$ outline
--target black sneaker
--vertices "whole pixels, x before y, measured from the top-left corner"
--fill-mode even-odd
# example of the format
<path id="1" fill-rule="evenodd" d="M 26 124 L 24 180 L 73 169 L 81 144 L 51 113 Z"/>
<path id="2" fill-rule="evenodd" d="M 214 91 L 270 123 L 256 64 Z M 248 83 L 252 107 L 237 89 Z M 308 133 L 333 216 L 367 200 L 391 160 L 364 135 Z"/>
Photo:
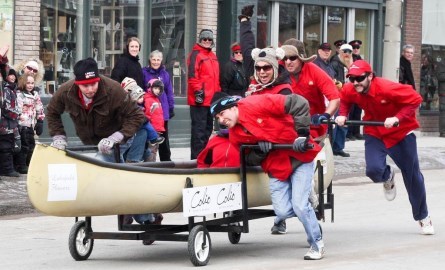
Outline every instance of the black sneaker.
<path id="1" fill-rule="evenodd" d="M 286 224 L 285 220 L 283 220 L 278 223 L 279 224 L 274 224 L 272 228 L 271 229 L 271 234 L 285 234 L 287 233 Z"/>
<path id="2" fill-rule="evenodd" d="M 338 151 L 334 151 L 333 153 L 335 156 L 350 157 L 350 154 L 345 152 L 342 150 Z"/>
<path id="3" fill-rule="evenodd" d="M 1 176 L 14 177 L 20 177 L 20 174 L 18 172 L 14 171 L 7 173 L 1 175 Z"/>
<path id="4" fill-rule="evenodd" d="M 150 140 L 150 145 L 153 146 L 158 145 L 163 143 L 165 139 L 165 138 L 161 136 L 156 139 L 151 141 Z"/>

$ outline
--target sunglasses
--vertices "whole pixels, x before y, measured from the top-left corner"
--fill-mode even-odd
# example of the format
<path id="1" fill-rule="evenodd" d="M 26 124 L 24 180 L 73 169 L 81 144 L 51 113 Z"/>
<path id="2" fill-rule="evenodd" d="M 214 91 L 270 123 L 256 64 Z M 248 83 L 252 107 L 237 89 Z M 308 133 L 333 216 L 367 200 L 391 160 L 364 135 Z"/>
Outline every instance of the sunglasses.
<path id="1" fill-rule="evenodd" d="M 352 83 L 358 82 L 359 83 L 365 80 L 368 76 L 368 74 L 365 74 L 361 76 L 353 77 L 354 76 L 349 77 L 349 81 Z"/>
<path id="2" fill-rule="evenodd" d="M 255 70 L 258 72 L 260 72 L 262 70 L 265 72 L 267 72 L 271 70 L 272 70 L 273 66 L 271 65 L 266 65 L 262 66 L 255 66 Z"/>
<path id="3" fill-rule="evenodd" d="M 352 46 L 353 49 L 360 49 L 360 46 Z"/>
<path id="4" fill-rule="evenodd" d="M 212 42 L 213 40 L 214 39 L 206 38 L 201 39 L 204 41 L 208 41 Z"/>
<path id="5" fill-rule="evenodd" d="M 38 72 L 38 70 L 28 66 L 25 67 L 28 69 L 28 70 L 33 72 L 36 73 Z"/>
<path id="6" fill-rule="evenodd" d="M 285 62 L 288 60 L 293 61 L 297 60 L 298 56 L 292 56 L 288 57 L 284 57 L 283 60 Z"/>
<path id="7" fill-rule="evenodd" d="M 352 52 L 352 50 L 346 49 L 342 51 L 347 54 L 351 54 Z"/>
<path id="8" fill-rule="evenodd" d="M 234 52 L 234 54 L 242 54 L 242 52 L 241 51 L 238 51 Z"/>

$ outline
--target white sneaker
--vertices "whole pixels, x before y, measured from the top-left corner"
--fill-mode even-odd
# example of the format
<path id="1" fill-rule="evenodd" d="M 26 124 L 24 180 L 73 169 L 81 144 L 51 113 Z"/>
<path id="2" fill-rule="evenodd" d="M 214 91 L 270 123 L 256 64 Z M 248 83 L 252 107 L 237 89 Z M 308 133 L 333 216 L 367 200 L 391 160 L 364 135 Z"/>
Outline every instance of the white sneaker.
<path id="1" fill-rule="evenodd" d="M 427 216 L 427 217 L 419 221 L 419 223 L 421 227 L 421 234 L 426 235 L 433 235 L 435 234 L 434 229 L 430 216 Z"/>
<path id="2" fill-rule="evenodd" d="M 304 260 L 319 260 L 323 258 L 325 253 L 324 248 L 324 247 L 319 248 L 319 250 L 315 250 L 312 246 L 306 254 L 305 253 Z"/>
<path id="3" fill-rule="evenodd" d="M 383 185 L 385 197 L 388 201 L 391 201 L 395 199 L 396 195 L 396 188 L 394 179 L 395 173 L 395 172 L 394 168 L 390 167 L 390 175 L 389 180 L 383 183 Z"/>

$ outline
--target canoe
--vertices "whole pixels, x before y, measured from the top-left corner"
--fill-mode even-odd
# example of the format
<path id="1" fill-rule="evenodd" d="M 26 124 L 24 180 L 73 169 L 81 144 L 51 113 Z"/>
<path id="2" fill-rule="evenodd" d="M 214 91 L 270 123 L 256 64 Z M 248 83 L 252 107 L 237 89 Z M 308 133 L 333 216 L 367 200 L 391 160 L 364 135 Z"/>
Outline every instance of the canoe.
<path id="1" fill-rule="evenodd" d="M 182 212 L 182 191 L 186 186 L 187 178 L 191 179 L 194 187 L 241 182 L 239 168 L 213 168 L 197 169 L 195 161 L 175 162 L 164 162 L 133 164 L 125 164 L 107 163 L 77 152 L 60 150 L 44 144 L 36 144 L 30 164 L 27 179 L 27 188 L 30 201 L 37 210 L 48 215 L 66 217 L 115 215 L 121 214 L 157 213 Z M 270 205 L 269 178 L 259 167 L 249 167 L 247 171 L 247 182 L 248 208 Z M 322 151 L 320 157 L 325 165 L 324 172 L 324 180 L 326 188 L 332 180 L 333 174 L 333 158 L 330 144 L 326 151 Z"/>

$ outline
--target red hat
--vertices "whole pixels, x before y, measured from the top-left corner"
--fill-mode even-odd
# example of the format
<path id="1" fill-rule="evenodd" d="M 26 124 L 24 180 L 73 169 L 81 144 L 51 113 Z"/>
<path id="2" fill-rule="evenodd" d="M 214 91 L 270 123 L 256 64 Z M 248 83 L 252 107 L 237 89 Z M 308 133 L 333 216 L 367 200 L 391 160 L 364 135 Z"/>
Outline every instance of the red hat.
<path id="1" fill-rule="evenodd" d="M 239 44 L 234 44 L 231 48 L 232 52 L 241 51 L 241 48 Z"/>
<path id="2" fill-rule="evenodd" d="M 355 76 L 359 76 L 365 73 L 372 73 L 372 69 L 370 65 L 366 61 L 362 60 L 358 60 L 354 62 L 353 63 L 349 69 L 349 71 L 346 77 Z"/>

